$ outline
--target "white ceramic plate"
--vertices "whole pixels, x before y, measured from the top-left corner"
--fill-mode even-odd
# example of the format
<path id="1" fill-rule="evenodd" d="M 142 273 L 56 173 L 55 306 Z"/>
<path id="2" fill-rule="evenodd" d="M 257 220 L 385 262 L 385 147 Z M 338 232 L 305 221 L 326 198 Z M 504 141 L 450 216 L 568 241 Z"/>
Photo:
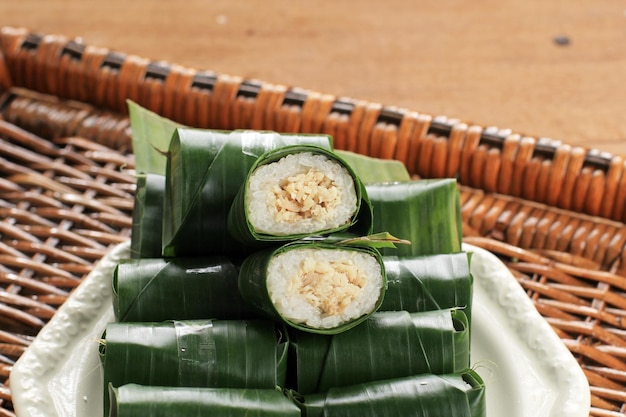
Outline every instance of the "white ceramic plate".
<path id="1" fill-rule="evenodd" d="M 472 362 L 487 383 L 487 416 L 530 417 L 588 417 L 590 396 L 588 383 L 578 364 L 547 323 L 536 311 L 530 300 L 506 267 L 493 255 L 482 249 L 465 245 L 465 250 L 474 252 L 471 269 L 474 276 L 474 297 L 472 337 Z M 10 380 L 14 406 L 18 417 L 96 417 L 102 415 L 102 372 L 98 355 L 98 340 L 107 322 L 113 319 L 111 286 L 110 282 L 113 269 L 118 261 L 128 255 L 129 244 L 122 244 L 109 253 L 75 291 L 17 362 L 11 374 Z"/>

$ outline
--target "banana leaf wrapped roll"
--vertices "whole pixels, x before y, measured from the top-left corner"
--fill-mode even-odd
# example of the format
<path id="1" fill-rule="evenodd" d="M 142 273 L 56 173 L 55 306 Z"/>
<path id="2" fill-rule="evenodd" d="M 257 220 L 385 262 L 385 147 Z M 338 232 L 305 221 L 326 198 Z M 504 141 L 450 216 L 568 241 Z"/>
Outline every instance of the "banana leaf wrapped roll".
<path id="1" fill-rule="evenodd" d="M 173 321 L 153 323 L 108 323 L 99 349 L 104 371 L 104 388 L 110 384 L 115 387 L 131 383 L 149 386 L 163 386 L 273 389 L 277 386 L 284 386 L 286 375 L 288 340 L 287 333 L 270 321 L 256 320 L 195 320 L 191 321 Z M 108 406 L 108 392 L 106 388 L 104 406 Z"/>
<path id="2" fill-rule="evenodd" d="M 134 259 L 143 258 L 151 258 L 160 257 L 162 252 L 162 246 L 163 200 L 165 193 L 165 175 L 147 173 L 137 175 L 136 188 L 132 218 L 131 245 L 130 257 Z"/>
<path id="3" fill-rule="evenodd" d="M 312 235 L 326 235 L 350 229 L 354 235 L 362 236 L 370 234 L 372 225 L 372 211 L 364 185 L 346 161 L 333 151 L 310 145 L 294 145 L 271 150 L 258 158 L 251 168 L 245 183 L 240 189 L 234 201 L 228 217 L 228 227 L 230 234 L 242 243 L 254 245 L 260 242 L 288 242 Z"/>
<path id="4" fill-rule="evenodd" d="M 116 266 L 113 276 L 113 303 L 115 316 L 118 322 L 154 322 L 170 320 L 215 319 L 231 320 L 238 319 L 251 319 L 257 317 L 255 310 L 242 299 L 238 291 L 238 267 L 226 257 L 214 256 L 210 257 L 131 259 L 122 261 Z"/>
<path id="5" fill-rule="evenodd" d="M 109 386 L 111 404 L 110 411 L 110 417 L 140 417 L 144 416 L 157 417 L 193 417 L 214 415 L 224 417 L 301 417 L 300 408 L 290 399 L 277 389 L 200 388 L 176 387 L 153 387 L 134 384 L 128 384 L 116 388 Z"/>
<path id="6" fill-rule="evenodd" d="M 268 318 L 281 321 L 290 326 L 306 332 L 332 334 L 345 331 L 359 324 L 377 310 L 383 300 L 386 287 L 386 279 L 383 262 L 378 250 L 368 247 L 356 247 L 318 242 L 299 241 L 290 243 L 277 248 L 268 249 L 255 252 L 243 261 L 239 276 L 239 290 L 243 299 L 260 311 Z"/>
<path id="7" fill-rule="evenodd" d="M 401 245 L 394 249 L 386 248 L 381 249 L 382 256 L 419 256 L 460 252 L 462 243 L 462 223 L 460 207 L 460 195 L 455 179 L 428 179 L 424 180 L 407 181 L 371 184 L 365 185 L 374 211 L 373 232 L 387 232 L 397 237 L 410 241 L 409 245 Z"/>
<path id="8" fill-rule="evenodd" d="M 188 256 L 200 256 L 218 254 L 237 256 L 249 253 L 251 249 L 240 243 L 229 234 L 227 228 L 228 213 L 238 191 L 244 183 L 250 168 L 259 156 L 272 149 L 297 144 L 311 144 L 331 150 L 332 144 L 329 136 L 323 135 L 282 135 L 270 132 L 245 131 L 225 132 L 180 128 L 175 130 L 170 143 L 166 168 L 166 179 L 162 244 L 164 257 Z"/>
<path id="9" fill-rule="evenodd" d="M 411 313 L 416 312 L 444 309 L 462 308 L 471 324 L 471 315 L 473 288 L 473 278 L 470 271 L 470 254 L 463 252 L 451 254 L 444 254 L 416 257 L 404 257 L 384 256 L 383 260 L 386 272 L 388 285 L 384 300 L 378 311 L 395 311 L 404 310 Z"/>
<path id="10" fill-rule="evenodd" d="M 443 416 L 466 417 L 486 417 L 486 404 L 485 385 L 481 377 L 474 370 L 465 370 L 459 373 L 442 375 L 425 374 L 388 380 L 376 381 L 347 387 L 331 388 L 327 392 L 308 395 L 292 395 L 302 412 L 302 417 L 344 417 L 348 416 L 371 417 L 420 417 Z"/>
<path id="11" fill-rule="evenodd" d="M 469 366 L 470 354 L 469 324 L 462 310 L 437 310 L 412 314 L 405 311 L 375 313 L 359 326 L 343 333 L 332 335 L 323 335 L 300 332 L 290 332 L 290 357 L 292 362 L 288 385 L 303 395 L 319 392 L 324 392 L 333 387 L 340 387 L 375 381 L 428 373 L 443 374 L 460 372 Z"/>

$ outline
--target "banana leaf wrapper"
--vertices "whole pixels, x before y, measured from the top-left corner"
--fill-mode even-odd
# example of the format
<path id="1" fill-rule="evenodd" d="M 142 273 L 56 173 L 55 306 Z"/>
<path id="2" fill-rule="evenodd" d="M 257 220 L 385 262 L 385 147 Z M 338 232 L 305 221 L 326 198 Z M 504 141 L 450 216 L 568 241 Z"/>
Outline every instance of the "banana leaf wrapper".
<path id="1" fill-rule="evenodd" d="M 360 325 L 348 331 L 334 335 L 322 335 L 300 332 L 290 334 L 290 360 L 295 362 L 291 367 L 288 385 L 303 395 L 326 391 L 334 387 L 343 387 L 363 383 L 429 373 L 436 374 L 445 374 L 459 372 L 469 367 L 470 355 L 469 325 L 466 317 L 462 310 L 437 310 L 428 312 L 410 313 L 405 311 L 391 312 L 377 312 Z"/>
<path id="2" fill-rule="evenodd" d="M 339 149 L 335 149 L 335 153 L 339 154 L 349 164 L 359 177 L 364 184 L 371 184 L 387 182 L 407 181 L 411 181 L 411 176 L 406 167 L 401 161 L 392 159 L 386 159 L 376 158 L 353 152 Z"/>
<path id="3" fill-rule="evenodd" d="M 310 241 L 297 241 L 275 248 L 257 251 L 245 259 L 240 270 L 238 287 L 242 298 L 263 314 L 267 318 L 283 322 L 290 327 L 306 332 L 325 334 L 334 334 L 343 332 L 360 324 L 378 309 L 384 298 L 386 287 L 386 277 L 382 258 L 377 250 L 369 247 L 356 247 Z"/>
<path id="4" fill-rule="evenodd" d="M 171 320 L 216 319 L 229 320 L 257 318 L 257 314 L 241 297 L 238 291 L 238 277 L 239 271 L 235 264 L 226 257 L 215 256 L 211 257 L 131 259 L 122 261 L 116 266 L 113 276 L 113 303 L 116 320 L 120 322 L 155 322 Z"/>
<path id="5" fill-rule="evenodd" d="M 131 130 L 132 147 L 134 155 L 136 171 L 142 173 L 149 173 L 161 175 L 165 175 L 167 160 L 167 151 L 172 135 L 177 128 L 185 126 L 161 116 L 154 112 L 132 101 L 127 99 L 128 111 Z"/>
<path id="6" fill-rule="evenodd" d="M 460 196 L 455 179 L 429 179 L 423 180 L 371 184 L 365 185 L 374 211 L 374 233 L 387 232 L 396 237 L 410 241 L 410 244 L 397 246 L 397 248 L 382 248 L 381 253 L 385 256 L 390 255 L 402 257 L 419 256 L 460 252 L 462 243 L 462 223 L 460 207 Z"/>
<path id="7" fill-rule="evenodd" d="M 397 311 L 404 310 L 411 313 L 443 309 L 462 308 L 471 324 L 471 314 L 473 290 L 473 279 L 470 269 L 470 254 L 465 252 L 450 254 L 442 254 L 417 257 L 405 257 L 383 256 L 388 285 L 384 300 L 378 311 Z"/>
<path id="8" fill-rule="evenodd" d="M 455 374 L 439 375 L 427 374 L 361 384 L 347 387 L 331 388 L 326 392 L 302 396 L 294 394 L 294 399 L 302 411 L 302 417 L 345 417 L 349 416 L 370 417 L 422 417 L 443 416 L 466 417 L 486 417 L 486 405 L 485 384 L 479 375 L 473 370 L 466 370 Z"/>
<path id="9" fill-rule="evenodd" d="M 162 247 L 163 200 L 165 193 L 165 176 L 156 174 L 138 174 L 136 182 L 136 188 L 132 218 L 131 241 L 130 255 L 132 259 L 145 258 L 161 257 Z"/>
<path id="10" fill-rule="evenodd" d="M 313 235 L 328 235 L 333 233 L 349 231 L 353 235 L 362 236 L 370 234 L 372 229 L 372 210 L 365 187 L 349 164 L 334 151 L 310 145 L 296 145 L 271 150 L 258 158 L 251 168 L 245 182 L 238 192 L 228 216 L 228 229 L 231 235 L 244 244 L 255 246 L 263 246 L 262 242 L 285 243 Z"/>
<path id="11" fill-rule="evenodd" d="M 244 183 L 250 169 L 259 156 L 270 150 L 284 146 L 303 144 L 312 144 L 323 148 L 332 149 L 331 138 L 325 135 L 282 135 L 270 132 L 245 131 L 225 132 L 180 128 L 175 130 L 171 140 L 167 160 L 162 245 L 163 257 L 193 256 L 203 256 L 215 254 L 242 256 L 249 253 L 251 249 L 240 243 L 229 234 L 227 228 L 228 213 L 238 191 Z"/>
<path id="12" fill-rule="evenodd" d="M 217 388 L 163 387 L 153 387 L 134 384 L 128 384 L 117 388 L 110 386 L 111 412 L 110 417 L 169 417 L 173 416 L 180 417 L 216 416 L 225 417 L 301 417 L 300 408 L 290 399 L 277 389 L 251 389 Z"/>
<path id="13" fill-rule="evenodd" d="M 288 337 L 284 329 L 277 328 L 273 322 L 260 320 L 195 320 L 191 321 L 173 321 L 153 323 L 110 323 L 106 328 L 100 348 L 100 354 L 104 372 L 104 388 L 111 384 L 114 388 L 131 383 L 149 386 L 166 386 L 220 388 L 241 388 L 272 389 L 285 384 L 288 348 Z M 109 405 L 108 389 L 104 389 L 104 407 Z"/>

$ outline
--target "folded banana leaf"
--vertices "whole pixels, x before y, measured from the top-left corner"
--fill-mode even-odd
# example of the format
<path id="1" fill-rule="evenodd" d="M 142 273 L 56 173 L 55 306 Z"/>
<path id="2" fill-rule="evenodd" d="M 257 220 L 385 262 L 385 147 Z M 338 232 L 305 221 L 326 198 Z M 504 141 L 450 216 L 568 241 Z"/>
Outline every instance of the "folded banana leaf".
<path id="1" fill-rule="evenodd" d="M 131 247 L 130 255 L 132 259 L 145 258 L 153 258 L 161 256 L 162 248 L 161 241 L 162 233 L 163 211 L 163 200 L 165 193 L 165 176 L 156 174 L 138 174 L 136 182 L 136 188 L 132 218 Z"/>
<path id="2" fill-rule="evenodd" d="M 294 398 L 301 409 L 303 417 L 345 417 L 349 416 L 370 417 L 437 417 L 441 416 L 452 417 L 486 417 L 485 385 L 480 376 L 473 370 L 466 370 L 459 373 L 443 375 L 427 374 L 361 384 L 347 387 L 332 388 L 327 392 L 302 396 L 295 394 Z"/>
<path id="3" fill-rule="evenodd" d="M 210 388 L 164 387 L 153 387 L 134 384 L 128 384 L 115 388 L 110 386 L 111 416 L 120 417 L 190 417 L 209 416 L 232 417 L 300 417 L 301 413 L 298 406 L 277 389 L 256 389 Z"/>
<path id="4" fill-rule="evenodd" d="M 184 126 L 169 119 L 165 118 L 150 110 L 139 105 L 131 100 L 127 100 L 129 118 L 132 134 L 132 147 L 135 160 L 135 168 L 138 173 L 151 173 L 165 176 L 167 160 L 167 152 L 172 135 L 177 128 Z"/>
<path id="5" fill-rule="evenodd" d="M 333 334 L 345 331 L 361 323 L 378 308 L 383 300 L 386 287 L 386 281 L 383 262 L 378 250 L 368 247 L 356 247 L 312 241 L 297 241 L 278 247 L 255 252 L 243 261 L 239 276 L 239 290 L 243 299 L 270 318 L 306 332 Z"/>
<path id="6" fill-rule="evenodd" d="M 443 374 L 460 372 L 469 366 L 470 345 L 469 340 L 469 326 L 465 315 L 462 310 L 438 310 L 429 312 L 409 313 L 405 311 L 391 312 L 377 312 L 360 325 L 348 331 L 333 335 L 323 335 L 292 331 L 290 339 L 290 358 L 295 361 L 295 368 L 290 371 L 288 385 L 303 395 L 319 392 L 324 392 L 333 387 L 341 387 L 380 380 L 396 378 L 427 373 Z"/>
<path id="7" fill-rule="evenodd" d="M 257 314 L 253 308 L 240 297 L 237 286 L 239 269 L 227 258 L 219 256 L 211 257 L 131 259 L 121 261 L 115 268 L 113 278 L 113 303 L 116 319 L 120 322 L 154 322 L 170 320 L 215 319 L 229 320 L 255 318 Z"/>
<path id="8" fill-rule="evenodd" d="M 261 242 L 288 242 L 312 235 L 326 235 L 351 229 L 352 233 L 359 236 L 370 234 L 372 225 L 372 209 L 364 186 L 347 162 L 333 151 L 310 145 L 295 145 L 271 150 L 259 157 L 252 166 L 245 182 L 240 189 L 234 201 L 228 217 L 228 229 L 231 235 L 244 244 L 255 245 Z"/>
<path id="9" fill-rule="evenodd" d="M 198 320 L 194 321 L 173 321 L 154 323 L 111 323 L 107 325 L 100 349 L 104 372 L 104 388 L 110 384 L 115 387 L 131 383 L 150 386 L 163 386 L 273 389 L 277 386 L 284 386 L 286 375 L 288 340 L 286 333 L 269 321 L 255 320 Z M 104 406 L 108 405 L 108 390 L 105 389 Z"/>
<path id="10" fill-rule="evenodd" d="M 400 256 L 419 256 L 443 253 L 455 253 L 461 251 L 462 237 L 462 224 L 460 208 L 460 194 L 455 179 L 430 179 L 424 180 L 371 184 L 365 185 L 374 211 L 374 233 L 381 232 L 387 232 L 399 238 L 407 240 L 411 243 L 407 245 L 400 245 L 394 249 L 382 249 L 381 253 L 385 256 L 389 255 Z"/>
<path id="11" fill-rule="evenodd" d="M 284 146 L 302 144 L 312 144 L 328 149 L 332 148 L 331 139 L 325 135 L 281 135 L 271 132 L 245 131 L 225 132 L 180 128 L 175 131 L 170 143 L 166 168 L 166 183 L 165 192 L 162 252 L 164 257 L 185 256 L 199 256 L 217 254 L 240 256 L 244 253 L 248 253 L 248 249 L 228 234 L 227 227 L 228 212 L 239 189 L 244 183 L 250 168 L 257 158 L 269 150 Z"/>
<path id="12" fill-rule="evenodd" d="M 335 149 L 335 153 L 342 157 L 353 169 L 364 184 L 404 181 L 410 181 L 411 177 L 405 165 L 400 160 L 374 158 L 369 156 L 339 149 Z"/>
<path id="13" fill-rule="evenodd" d="M 395 311 L 404 310 L 410 312 L 418 312 L 442 309 L 462 308 L 471 324 L 471 314 L 473 287 L 472 286 L 473 278 L 470 272 L 470 254 L 463 252 L 451 254 L 443 254 L 418 257 L 401 257 L 383 256 L 388 285 L 384 300 L 378 311 Z"/>

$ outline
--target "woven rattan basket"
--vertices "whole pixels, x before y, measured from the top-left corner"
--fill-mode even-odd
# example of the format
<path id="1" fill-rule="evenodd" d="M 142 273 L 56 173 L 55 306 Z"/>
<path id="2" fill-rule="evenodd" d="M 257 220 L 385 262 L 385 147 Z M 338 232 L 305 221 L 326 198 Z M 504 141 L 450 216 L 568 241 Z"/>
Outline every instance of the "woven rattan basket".
<path id="1" fill-rule="evenodd" d="M 58 36 L 33 33 L 24 29 L 4 28 L 0 37 L 0 416 L 14 416 L 9 383 L 12 365 L 85 275 L 112 246 L 129 239 L 135 180 L 122 169 L 134 166 L 125 99 L 130 99 L 164 116 L 190 126 L 224 129 L 264 129 L 285 132 L 323 132 L 333 135 L 336 147 L 374 156 L 402 160 L 413 175 L 423 178 L 457 177 L 461 191 L 465 241 L 492 251 L 510 268 L 538 309 L 581 364 L 591 387 L 592 416 L 615 416 L 626 412 L 626 333 L 623 320 L 626 310 L 626 266 L 623 261 L 626 236 L 626 164 L 622 157 L 502 130 L 483 127 L 388 106 L 148 60 Z"/>

